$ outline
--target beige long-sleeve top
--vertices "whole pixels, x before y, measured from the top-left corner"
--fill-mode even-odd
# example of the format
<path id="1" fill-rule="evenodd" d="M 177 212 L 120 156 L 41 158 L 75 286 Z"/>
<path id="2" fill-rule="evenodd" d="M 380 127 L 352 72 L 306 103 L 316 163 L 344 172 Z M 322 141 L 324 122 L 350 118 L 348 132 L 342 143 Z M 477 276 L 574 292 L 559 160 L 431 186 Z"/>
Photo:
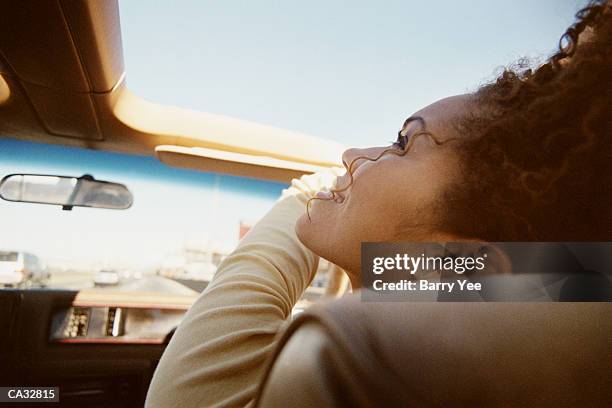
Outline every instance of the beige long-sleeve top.
<path id="1" fill-rule="evenodd" d="M 275 339 L 289 318 L 293 307 L 300 298 L 312 279 L 318 265 L 318 257 L 300 243 L 294 231 L 296 219 L 304 213 L 307 200 L 315 192 L 330 185 L 341 169 L 336 169 L 328 173 L 311 175 L 294 180 L 274 206 L 250 231 L 231 254 L 222 262 L 210 284 L 186 314 L 164 353 L 153 377 L 146 400 L 146 408 L 189 407 L 237 407 L 251 404 L 267 360 L 275 344 Z"/>

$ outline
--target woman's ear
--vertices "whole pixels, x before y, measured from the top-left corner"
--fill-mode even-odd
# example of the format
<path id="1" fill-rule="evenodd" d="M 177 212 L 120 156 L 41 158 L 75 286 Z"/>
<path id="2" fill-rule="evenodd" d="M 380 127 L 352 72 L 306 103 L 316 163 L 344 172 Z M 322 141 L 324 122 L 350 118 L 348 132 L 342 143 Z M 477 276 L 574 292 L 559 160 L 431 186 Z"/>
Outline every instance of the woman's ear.
<path id="1" fill-rule="evenodd" d="M 512 263 L 509 256 L 499 244 L 466 237 L 453 236 L 451 241 L 447 241 L 445 245 L 446 251 L 453 256 L 469 257 L 474 259 L 478 259 L 483 263 L 484 267 L 475 272 L 480 276 L 491 275 L 508 274 L 512 273 Z"/>
<path id="2" fill-rule="evenodd" d="M 510 256 L 500 246 L 495 243 L 483 242 L 477 250 L 479 255 L 485 257 L 485 267 L 482 272 L 484 275 L 491 275 L 508 274 L 512 273 L 512 264 Z"/>

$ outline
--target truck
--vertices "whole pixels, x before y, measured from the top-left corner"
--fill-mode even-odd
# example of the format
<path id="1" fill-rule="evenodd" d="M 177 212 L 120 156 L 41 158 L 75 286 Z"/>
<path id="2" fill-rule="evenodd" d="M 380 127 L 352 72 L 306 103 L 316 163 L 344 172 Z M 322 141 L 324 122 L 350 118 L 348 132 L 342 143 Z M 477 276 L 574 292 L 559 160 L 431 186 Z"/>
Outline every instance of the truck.
<path id="1" fill-rule="evenodd" d="M 49 277 L 46 270 L 37 256 L 28 252 L 20 251 L 10 251 L 2 250 L 0 253 L 0 287 L 31 287 L 36 286 L 43 287 L 47 285 Z"/>

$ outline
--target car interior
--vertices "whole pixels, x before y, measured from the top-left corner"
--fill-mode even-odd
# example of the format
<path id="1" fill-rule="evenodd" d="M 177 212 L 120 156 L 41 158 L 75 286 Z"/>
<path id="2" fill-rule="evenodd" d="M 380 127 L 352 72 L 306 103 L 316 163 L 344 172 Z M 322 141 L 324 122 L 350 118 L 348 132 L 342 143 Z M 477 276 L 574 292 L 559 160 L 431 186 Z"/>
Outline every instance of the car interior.
<path id="1" fill-rule="evenodd" d="M 247 121 L 151 103 L 130 92 L 126 84 L 118 1 L 61 1 L 41 2 L 28 0 L 3 4 L 0 40 L 0 135 L 17 140 L 151 157 L 169 166 L 284 183 L 298 176 L 337 164 L 343 146 L 334 142 Z M 199 291 L 182 288 L 172 293 L 157 288 L 129 292 L 94 288 L 80 290 L 8 288 L 0 291 L 0 318 L 4 327 L 0 357 L 4 368 L 0 376 L 2 385 L 55 385 L 60 387 L 62 405 L 131 407 L 142 405 L 156 363 L 185 311 L 196 298 Z M 296 149 L 277 140 L 293 140 L 304 148 Z M 99 278 L 108 284 L 113 278 L 108 274 Z"/>
<path id="2" fill-rule="evenodd" d="M 388 396 L 389 407 L 396 404 L 440 406 L 460 402 L 465 406 L 506 405 L 510 396 L 520 395 L 518 406 L 575 406 L 589 400 L 596 406 L 611 403 L 609 369 L 612 364 L 610 303 L 578 304 L 444 303 L 408 304 L 384 311 L 389 305 L 363 305 L 350 295 L 326 312 L 305 317 L 294 333 L 284 334 L 275 364 L 269 368 L 262 386 L 259 406 L 330 406 L 343 401 L 359 406 L 369 406 L 368 389 Z M 24 0 L 3 4 L 0 31 L 0 135 L 25 143 L 44 143 L 58 149 L 75 148 L 146 157 L 170 168 L 243 177 L 276 184 L 338 165 L 344 146 L 335 142 L 243 120 L 152 103 L 130 92 L 123 54 L 118 1 L 72 0 L 42 1 Z M 113 290 L 116 272 L 100 270 L 96 286 L 84 289 L 27 288 L 13 287 L 0 290 L 0 339 L 1 385 L 60 386 L 62 406 L 113 407 L 142 407 L 156 365 L 181 318 L 203 288 L 182 286 L 171 291 L 148 287 L 133 291 Z M 110 182 L 103 193 L 87 194 L 78 187 L 54 203 L 68 210 L 80 206 L 129 209 L 132 201 L 119 178 L 88 176 L 86 167 L 81 174 L 60 174 L 70 179 L 70 186 Z M 306 297 L 335 296 L 345 292 L 347 283 L 339 273 L 332 272 L 324 288 L 313 288 Z M 415 335 L 403 341 L 391 325 L 375 318 L 385 312 Z M 412 378 L 416 393 L 394 386 Z M 385 384 L 371 374 L 385 370 Z M 24 188 L 29 172 L 14 181 Z M 487 390 L 476 395 L 474 387 L 487 383 Z M 35 198 L 16 197 L 14 201 L 41 202 Z M 348 320 L 362 322 L 356 327 L 345 327 Z M 347 376 L 346 372 L 360 372 L 364 375 Z M 8 186 L 0 194 L 12 195 Z"/>

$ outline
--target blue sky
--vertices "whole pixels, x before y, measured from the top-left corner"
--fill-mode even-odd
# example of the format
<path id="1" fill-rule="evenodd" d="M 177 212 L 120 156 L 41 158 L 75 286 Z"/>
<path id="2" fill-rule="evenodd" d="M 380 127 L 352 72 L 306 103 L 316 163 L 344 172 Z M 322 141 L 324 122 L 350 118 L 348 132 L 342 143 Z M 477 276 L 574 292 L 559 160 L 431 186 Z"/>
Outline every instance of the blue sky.
<path id="1" fill-rule="evenodd" d="M 128 86 L 139 95 L 156 102 L 233 116 L 337 140 L 348 146 L 359 146 L 385 143 L 393 138 L 404 119 L 418 109 L 442 97 L 472 90 L 485 81 L 491 79 L 498 68 L 522 56 L 547 57 L 584 1 L 567 0 L 379 1 L 201 1 L 153 1 L 143 2 L 120 0 L 120 10 Z"/>

